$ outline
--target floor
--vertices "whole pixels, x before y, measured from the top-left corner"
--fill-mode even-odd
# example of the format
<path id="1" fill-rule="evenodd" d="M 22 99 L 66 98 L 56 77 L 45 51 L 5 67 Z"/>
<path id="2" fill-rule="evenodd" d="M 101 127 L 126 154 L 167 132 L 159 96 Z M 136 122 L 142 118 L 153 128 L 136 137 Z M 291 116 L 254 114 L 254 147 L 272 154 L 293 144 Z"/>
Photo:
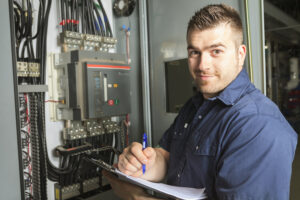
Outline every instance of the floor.
<path id="1" fill-rule="evenodd" d="M 300 198 L 300 144 L 299 146 L 300 139 L 298 140 L 298 145 L 295 156 L 293 164 L 293 169 L 292 173 L 291 186 L 290 196 L 290 200 L 299 200 Z M 298 137 L 300 138 L 300 135 Z"/>

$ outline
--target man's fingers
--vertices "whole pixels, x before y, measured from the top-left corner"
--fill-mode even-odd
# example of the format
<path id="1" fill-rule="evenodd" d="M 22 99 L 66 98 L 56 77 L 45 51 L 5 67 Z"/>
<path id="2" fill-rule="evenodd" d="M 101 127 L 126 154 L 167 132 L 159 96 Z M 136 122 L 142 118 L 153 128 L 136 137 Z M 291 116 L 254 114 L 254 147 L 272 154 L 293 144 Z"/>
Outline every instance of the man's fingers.
<path id="1" fill-rule="evenodd" d="M 131 151 L 132 153 L 137 159 L 140 163 L 146 164 L 148 159 L 147 158 L 144 154 L 142 150 L 142 148 L 141 144 L 137 143 L 138 144 L 140 145 L 135 145 L 131 147 Z"/>
<path id="2" fill-rule="evenodd" d="M 136 168 L 136 170 L 140 169 L 142 166 L 142 164 L 138 161 L 136 157 L 131 154 L 125 156 L 128 162 Z"/>
<path id="3" fill-rule="evenodd" d="M 144 149 L 143 153 L 147 156 L 148 159 L 151 159 L 152 157 L 156 155 L 156 154 L 155 150 L 151 147 L 147 147 L 149 148 Z"/>
<path id="4" fill-rule="evenodd" d="M 131 176 L 135 177 L 139 177 L 143 174 L 142 170 L 141 170 L 137 171 L 137 172 L 132 174 Z"/>
<path id="5" fill-rule="evenodd" d="M 129 162 L 126 156 L 122 156 L 121 154 L 120 158 L 121 157 L 119 160 L 120 165 L 125 169 L 132 172 L 136 172 L 138 169 L 138 168 L 134 166 L 131 162 Z"/>
<path id="6" fill-rule="evenodd" d="M 118 166 L 119 170 L 125 174 L 127 175 L 131 175 L 134 173 L 130 171 L 129 171 L 126 169 L 121 165 L 120 164 L 119 162 Z"/>

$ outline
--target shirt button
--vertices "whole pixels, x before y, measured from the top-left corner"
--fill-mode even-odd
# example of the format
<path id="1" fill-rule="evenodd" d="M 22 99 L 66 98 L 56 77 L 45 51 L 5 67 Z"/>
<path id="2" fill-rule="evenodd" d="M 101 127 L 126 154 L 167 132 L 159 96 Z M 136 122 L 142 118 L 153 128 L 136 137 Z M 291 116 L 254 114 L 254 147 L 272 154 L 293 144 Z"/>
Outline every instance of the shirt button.
<path id="1" fill-rule="evenodd" d="M 177 177 L 178 175 L 178 178 L 180 178 L 180 174 L 178 173 Z"/>
<path id="2" fill-rule="evenodd" d="M 196 146 L 196 150 L 198 150 L 199 146 Z"/>
<path id="3" fill-rule="evenodd" d="M 199 114 L 198 119 L 202 119 L 202 115 L 200 115 Z"/>

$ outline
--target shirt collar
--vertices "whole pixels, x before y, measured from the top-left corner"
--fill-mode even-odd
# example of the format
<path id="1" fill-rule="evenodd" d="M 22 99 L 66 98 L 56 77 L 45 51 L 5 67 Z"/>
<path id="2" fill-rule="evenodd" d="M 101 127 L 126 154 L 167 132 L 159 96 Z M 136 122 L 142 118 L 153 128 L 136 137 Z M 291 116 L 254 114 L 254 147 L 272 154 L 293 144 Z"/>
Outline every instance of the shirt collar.
<path id="1" fill-rule="evenodd" d="M 247 89 L 251 83 L 249 79 L 248 74 L 246 71 L 246 69 L 243 69 L 236 78 L 236 79 L 231 82 L 216 98 L 217 98 L 227 105 L 234 105 L 240 98 L 242 96 L 247 92 L 246 88 Z"/>
<path id="2" fill-rule="evenodd" d="M 248 74 L 245 69 L 242 69 L 242 70 L 234 80 L 217 96 L 212 98 L 207 99 L 213 101 L 217 99 L 218 99 L 226 105 L 234 105 L 247 90 L 246 89 L 248 88 L 251 83 L 249 79 Z M 200 92 L 194 96 L 192 100 L 195 106 L 198 107 L 202 104 L 203 100 L 203 96 Z"/>

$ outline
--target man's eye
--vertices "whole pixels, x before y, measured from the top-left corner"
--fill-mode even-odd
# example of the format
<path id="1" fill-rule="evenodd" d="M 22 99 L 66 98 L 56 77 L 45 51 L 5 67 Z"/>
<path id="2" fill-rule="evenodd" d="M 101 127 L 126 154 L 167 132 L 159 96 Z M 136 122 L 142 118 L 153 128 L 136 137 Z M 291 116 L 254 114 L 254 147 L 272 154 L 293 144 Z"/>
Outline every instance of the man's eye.
<path id="1" fill-rule="evenodd" d="M 200 54 L 200 52 L 198 51 L 190 51 L 189 54 L 189 56 L 196 56 Z"/>
<path id="2" fill-rule="evenodd" d="M 222 53 L 221 52 L 223 51 L 216 49 L 211 52 L 215 55 Z"/>

